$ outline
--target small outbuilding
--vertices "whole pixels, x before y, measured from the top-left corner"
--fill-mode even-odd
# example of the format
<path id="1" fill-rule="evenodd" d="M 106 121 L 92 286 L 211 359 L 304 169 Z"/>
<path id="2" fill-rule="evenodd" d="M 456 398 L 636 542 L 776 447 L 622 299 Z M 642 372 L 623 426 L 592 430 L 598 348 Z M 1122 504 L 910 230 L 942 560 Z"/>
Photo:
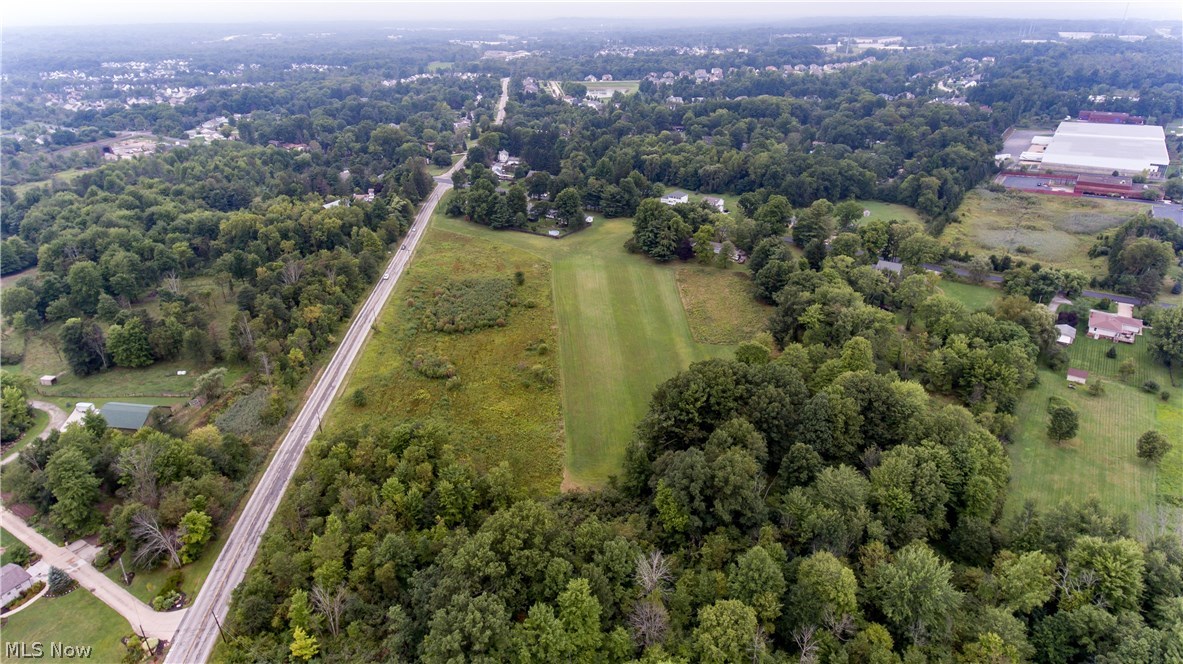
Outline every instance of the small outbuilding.
<path id="1" fill-rule="evenodd" d="M 902 263 L 880 259 L 874 266 L 876 270 L 883 272 L 892 272 L 896 274 L 901 274 L 903 267 Z"/>
<path id="2" fill-rule="evenodd" d="M 145 425 L 152 411 L 157 407 L 149 404 L 139 404 L 119 402 L 109 402 L 100 409 L 100 413 L 110 427 L 123 430 L 137 431 Z"/>
<path id="3" fill-rule="evenodd" d="M 1074 341 L 1078 332 L 1075 327 L 1067 324 L 1059 324 L 1055 326 L 1058 333 L 1057 343 L 1066 346 L 1071 345 Z"/>
<path id="4" fill-rule="evenodd" d="M 1089 372 L 1085 370 L 1077 369 L 1068 369 L 1067 374 L 1067 379 L 1071 387 L 1073 387 L 1077 384 L 1086 385 L 1088 380 Z"/>
<path id="5" fill-rule="evenodd" d="M 42 375 L 39 380 L 41 386 L 51 386 L 57 383 L 57 375 Z"/>

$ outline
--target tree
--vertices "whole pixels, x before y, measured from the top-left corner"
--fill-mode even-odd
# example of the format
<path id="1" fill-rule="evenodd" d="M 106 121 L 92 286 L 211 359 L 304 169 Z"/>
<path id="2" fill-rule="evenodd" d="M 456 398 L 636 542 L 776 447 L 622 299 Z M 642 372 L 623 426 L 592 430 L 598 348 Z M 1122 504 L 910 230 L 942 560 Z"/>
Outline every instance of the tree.
<path id="1" fill-rule="evenodd" d="M 863 205 L 851 200 L 841 202 L 834 206 L 833 215 L 838 221 L 841 228 L 849 228 L 859 219 L 863 218 Z"/>
<path id="2" fill-rule="evenodd" d="M 565 225 L 577 222 L 582 222 L 582 201 L 578 190 L 572 187 L 568 187 L 561 191 L 555 198 L 555 203 L 558 219 Z"/>
<path id="3" fill-rule="evenodd" d="M 208 400 L 212 400 L 220 397 L 224 390 L 224 381 L 227 370 L 223 367 L 217 367 L 206 372 L 199 376 L 195 382 L 195 394 L 204 397 Z"/>
<path id="4" fill-rule="evenodd" d="M 153 355 L 147 331 L 141 319 L 133 316 L 122 325 L 113 325 L 108 329 L 107 346 L 114 362 L 118 366 L 132 368 L 144 367 L 153 363 Z"/>
<path id="5" fill-rule="evenodd" d="M 1051 597 L 1055 587 L 1052 575 L 1055 570 L 1055 561 L 1048 555 L 1040 551 L 1032 551 L 1017 555 L 1004 550 L 995 558 L 992 576 L 987 586 L 992 597 L 999 605 L 1012 612 L 1027 613 L 1047 602 Z"/>
<path id="6" fill-rule="evenodd" d="M 71 318 L 64 323 L 59 332 L 62 350 L 73 372 L 79 376 L 85 376 L 107 369 L 108 363 L 105 339 L 101 330 L 93 321 Z"/>
<path id="7" fill-rule="evenodd" d="M 1156 430 L 1150 430 L 1143 433 L 1137 440 L 1137 457 L 1153 463 L 1159 463 L 1172 448 L 1172 445 L 1165 435 Z"/>
<path id="8" fill-rule="evenodd" d="M 181 519 L 178 538 L 182 545 L 179 554 L 182 563 L 187 564 L 196 560 L 201 554 L 205 545 L 211 538 L 213 534 L 211 517 L 202 511 L 191 510 Z"/>
<path id="9" fill-rule="evenodd" d="M 51 566 L 47 576 L 49 593 L 54 596 L 60 596 L 70 591 L 73 587 L 75 582 L 65 571 L 55 566 Z"/>
<path id="10" fill-rule="evenodd" d="M 740 556 L 737 566 L 728 576 L 730 596 L 743 602 L 754 609 L 759 620 L 766 630 L 771 631 L 775 620 L 780 615 L 782 604 L 782 596 L 786 587 L 785 579 L 777 564 L 763 547 L 757 545 Z"/>
<path id="11" fill-rule="evenodd" d="M 913 542 L 896 552 L 894 560 L 877 565 L 868 576 L 868 590 L 873 602 L 899 633 L 907 635 L 913 643 L 923 643 L 933 629 L 943 630 L 946 621 L 960 606 L 962 595 L 951 586 L 952 567 L 943 561 L 923 542 Z"/>
<path id="12" fill-rule="evenodd" d="M 50 510 L 52 521 L 69 533 L 84 533 L 88 531 L 96 516 L 95 506 L 99 496 L 100 479 L 93 474 L 90 462 L 78 447 L 66 447 L 55 452 L 48 462 L 45 469 L 47 487 L 56 501 Z"/>
<path id="13" fill-rule="evenodd" d="M 857 612 L 857 582 L 853 572 L 832 554 L 822 550 L 805 559 L 798 568 L 797 579 L 792 589 L 789 616 L 796 627 L 823 626 L 828 622 L 839 620 L 844 616 L 855 616 Z"/>
<path id="14" fill-rule="evenodd" d="M 588 580 L 584 578 L 575 578 L 569 582 L 565 591 L 559 594 L 557 601 L 559 608 L 558 619 L 562 627 L 566 641 L 576 661 L 589 662 L 596 662 L 596 653 L 603 639 L 600 620 L 601 610 L 600 602 L 592 594 Z"/>
<path id="15" fill-rule="evenodd" d="M 15 385 L 4 384 L 1 391 L 2 397 L 0 401 L 0 439 L 6 442 L 18 439 L 32 424 L 33 420 L 27 400 L 25 392 Z"/>
<path id="16" fill-rule="evenodd" d="M 980 284 L 984 282 L 991 272 L 992 266 L 988 258 L 979 255 L 972 258 L 967 266 L 968 276 L 971 282 L 975 284 Z"/>
<path id="17" fill-rule="evenodd" d="M 148 568 L 152 567 L 163 557 L 167 557 L 168 563 L 172 568 L 178 568 L 183 564 L 180 555 L 181 542 L 175 529 L 161 527 L 155 516 L 147 511 L 140 511 L 133 516 L 130 531 L 132 538 L 140 544 L 132 560 L 138 565 Z"/>
<path id="18" fill-rule="evenodd" d="M 1183 307 L 1177 306 L 1156 312 L 1150 335 L 1150 348 L 1157 358 L 1169 367 L 1172 384 L 1175 384 L 1174 368 L 1183 367 Z"/>
<path id="19" fill-rule="evenodd" d="M 1133 358 L 1127 358 L 1121 362 L 1118 369 L 1119 377 L 1122 381 L 1128 381 L 1137 371 L 1137 361 Z"/>
<path id="20" fill-rule="evenodd" d="M 1066 557 L 1066 568 L 1069 575 L 1094 582 L 1091 590 L 1113 610 L 1136 610 L 1142 594 L 1144 585 L 1144 555 L 1142 547 L 1138 542 L 1128 538 L 1120 538 L 1108 541 L 1097 536 L 1088 535 L 1077 538 Z"/>
<path id="21" fill-rule="evenodd" d="M 700 661 L 706 664 L 729 664 L 748 661 L 752 658 L 751 652 L 757 636 L 759 627 L 756 612 L 744 603 L 736 600 L 722 600 L 700 610 L 698 627 L 694 631 L 693 637 L 694 647 Z"/>
<path id="22" fill-rule="evenodd" d="M 691 232 L 690 227 L 676 212 L 656 199 L 647 199 L 639 205 L 634 221 L 634 233 L 633 238 L 638 248 L 656 260 L 664 262 L 675 257 L 681 244 L 690 237 Z"/>
<path id="23" fill-rule="evenodd" d="M 1048 436 L 1057 443 L 1070 439 L 1076 435 L 1078 428 L 1078 413 L 1069 405 L 1057 405 L 1052 407 L 1049 413 Z"/>
<path id="24" fill-rule="evenodd" d="M 306 661 L 317 655 L 319 651 L 319 646 L 315 636 L 310 635 L 301 627 L 298 626 L 293 629 L 292 641 L 290 645 L 290 651 L 293 658 L 302 659 Z"/>

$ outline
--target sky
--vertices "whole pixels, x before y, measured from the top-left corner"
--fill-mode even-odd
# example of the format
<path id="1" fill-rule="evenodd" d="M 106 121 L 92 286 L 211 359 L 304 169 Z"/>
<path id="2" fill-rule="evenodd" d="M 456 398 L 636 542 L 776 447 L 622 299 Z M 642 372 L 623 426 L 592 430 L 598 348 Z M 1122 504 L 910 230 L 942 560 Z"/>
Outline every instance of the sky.
<path id="1" fill-rule="evenodd" d="M 549 20 L 567 18 L 608 19 L 659 19 L 673 16 L 688 20 L 770 20 L 787 21 L 796 18 L 835 17 L 978 17 L 1038 19 L 1130 18 L 1181 21 L 1180 3 L 1149 0 L 1129 2 L 995 0 L 988 2 L 957 0 L 926 0 L 900 3 L 892 0 L 842 1 L 789 1 L 741 2 L 686 0 L 663 2 L 632 2 L 609 0 L 551 0 L 547 2 L 498 0 L 414 2 L 383 0 L 41 0 L 8 2 L 0 17 L 3 27 L 183 23 L 323 22 L 393 20 L 410 22 L 447 20 L 458 16 L 470 21 L 515 20 Z"/>

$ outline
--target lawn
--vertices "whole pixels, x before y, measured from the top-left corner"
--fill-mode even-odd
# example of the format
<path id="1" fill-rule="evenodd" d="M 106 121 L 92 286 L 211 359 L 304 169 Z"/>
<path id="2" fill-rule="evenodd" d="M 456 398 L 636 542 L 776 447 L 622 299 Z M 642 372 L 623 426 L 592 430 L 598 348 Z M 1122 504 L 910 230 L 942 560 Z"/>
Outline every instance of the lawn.
<path id="1" fill-rule="evenodd" d="M 675 276 L 678 265 L 664 265 L 625 251 L 623 246 L 633 230 L 630 219 L 605 220 L 597 216 L 592 228 L 561 240 L 490 229 L 439 215 L 434 220 L 435 227 L 482 239 L 502 251 L 507 246 L 523 249 L 551 265 L 562 382 L 562 414 L 567 441 L 565 486 L 571 488 L 599 486 L 618 471 L 635 426 L 647 410 L 654 387 L 695 361 L 731 355 L 735 346 L 695 342 L 678 290 Z M 723 280 L 736 278 L 721 270 L 716 272 Z"/>
<path id="2" fill-rule="evenodd" d="M 90 646 L 94 649 L 86 660 L 98 662 L 120 662 L 126 650 L 120 638 L 132 635 L 133 629 L 125 619 L 84 589 L 79 588 L 60 598 L 43 597 L 27 608 L 5 620 L 3 627 L 3 641 L 7 643 L 23 642 L 30 646 L 34 641 L 43 643 L 44 656 L 37 661 L 77 661 L 77 659 L 56 659 L 50 657 L 50 642 L 60 642 L 66 645 Z M 6 662 L 18 660 L 5 656 L 0 661 Z"/>
<path id="3" fill-rule="evenodd" d="M 607 90 L 613 92 L 619 91 L 623 94 L 631 94 L 639 90 L 640 80 L 620 80 L 618 81 L 575 81 L 586 86 L 589 92 L 598 89 Z"/>
<path id="4" fill-rule="evenodd" d="M 698 265 L 688 265 L 676 268 L 677 286 L 693 337 L 697 342 L 719 344 L 737 344 L 750 340 L 759 333 L 767 329 L 767 323 L 775 307 L 761 304 L 755 299 L 749 274 L 741 268 L 726 270 Z"/>
<path id="5" fill-rule="evenodd" d="M 1107 382 L 1104 396 L 1092 397 L 1083 389 L 1069 390 L 1063 374 L 1041 369 L 1039 376 L 1040 384 L 1023 394 L 1016 412 L 1019 422 L 1011 445 L 1012 471 L 1008 510 L 1014 512 L 1029 498 L 1046 508 L 1067 500 L 1076 503 L 1094 496 L 1107 508 L 1133 516 L 1154 506 L 1155 499 L 1155 470 L 1136 456 L 1135 440 L 1143 432 L 1156 426 L 1156 399 L 1134 387 L 1116 382 Z M 1063 397 L 1076 408 L 1081 420 L 1077 438 L 1057 445 L 1049 440 L 1046 433 L 1048 400 L 1053 396 Z"/>
<path id="6" fill-rule="evenodd" d="M 876 201 L 856 200 L 855 202 L 862 205 L 864 209 L 870 211 L 870 215 L 863 218 L 865 221 L 876 220 L 891 221 L 889 220 L 912 221 L 922 224 L 922 220 L 916 210 L 907 206 Z"/>
<path id="7" fill-rule="evenodd" d="M 941 237 L 953 250 L 985 255 L 1010 253 L 1015 256 L 1055 267 L 1077 269 L 1091 276 L 1103 277 L 1107 271 L 1106 258 L 1088 259 L 1088 252 L 1098 232 L 1120 225 L 1140 210 L 1127 203 L 1016 192 L 996 193 L 977 188 L 968 194 L 957 212 L 961 222 L 947 225 Z"/>
<path id="8" fill-rule="evenodd" d="M 1166 368 L 1151 358 L 1145 337 L 1130 345 L 1090 339 L 1081 334 L 1069 349 L 1069 367 L 1090 371 L 1090 380 L 1099 379 L 1105 384 L 1105 395 L 1091 398 L 1083 389 L 1069 390 L 1063 373 L 1040 371 L 1040 384 L 1021 399 L 1017 413 L 1019 420 L 1015 441 L 1011 448 L 1013 465 L 1010 509 L 1015 509 L 1028 496 L 1048 506 L 1066 498 L 1076 500 L 1093 494 L 1110 507 L 1134 515 L 1158 502 L 1178 504 L 1183 496 L 1183 445 L 1177 445 L 1157 469 L 1135 457 L 1135 440 L 1144 432 L 1154 428 L 1170 436 L 1183 425 L 1183 402 L 1176 388 L 1171 387 Z M 1051 395 L 1067 398 L 1080 413 L 1080 432 L 1075 440 L 1057 447 L 1046 439 L 1046 402 Z M 1172 394 L 1167 402 L 1140 389 L 1145 380 L 1153 380 Z M 1135 358 L 1136 370 L 1128 382 L 1122 383 L 1117 369 L 1126 358 Z M 1104 354 L 1111 348 L 1117 349 L 1117 358 L 1109 358 Z"/>
<path id="9" fill-rule="evenodd" d="M 507 460 L 520 483 L 536 495 L 558 492 L 561 478 L 563 436 L 560 409 L 556 326 L 553 306 L 551 265 L 537 255 L 471 235 L 452 232 L 437 218 L 427 233 L 417 255 L 385 309 L 326 422 L 327 427 L 369 422 L 382 427 L 393 421 L 435 419 L 449 423 L 459 452 L 483 469 Z M 415 306 L 438 301 L 438 290 L 464 280 L 482 280 L 486 286 L 508 282 L 518 302 L 504 318 L 505 324 L 459 334 L 417 327 L 423 312 Z M 411 365 L 417 355 L 444 359 L 454 366 L 456 379 L 429 378 Z M 350 397 L 359 389 L 367 395 L 365 406 L 357 406 Z M 523 272 L 524 284 L 512 286 L 515 271 Z"/>
<path id="10" fill-rule="evenodd" d="M 998 289 L 987 286 L 962 283 L 947 279 L 941 279 L 939 287 L 947 296 L 962 303 L 972 311 L 978 311 L 987 307 L 1002 294 Z"/>

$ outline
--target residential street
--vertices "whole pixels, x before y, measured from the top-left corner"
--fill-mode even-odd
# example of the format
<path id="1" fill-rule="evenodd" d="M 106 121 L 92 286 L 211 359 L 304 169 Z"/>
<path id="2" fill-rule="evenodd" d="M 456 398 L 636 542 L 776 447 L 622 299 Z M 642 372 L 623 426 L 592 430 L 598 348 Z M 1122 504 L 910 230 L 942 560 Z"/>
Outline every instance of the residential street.
<path id="1" fill-rule="evenodd" d="M 177 630 L 165 661 L 169 663 L 186 664 L 207 661 L 219 635 L 219 623 L 225 620 L 233 591 L 243 579 L 256 554 L 261 539 L 282 498 L 303 454 L 370 333 L 371 328 L 410 261 L 436 206 L 451 186 L 451 174 L 464 165 L 462 157 L 448 172 L 436 178 L 437 186 L 423 203 L 405 240 L 405 249 L 396 249 L 385 274 L 362 305 L 339 346 L 311 388 L 270 463 L 253 490 L 224 547 L 194 602 Z"/>

